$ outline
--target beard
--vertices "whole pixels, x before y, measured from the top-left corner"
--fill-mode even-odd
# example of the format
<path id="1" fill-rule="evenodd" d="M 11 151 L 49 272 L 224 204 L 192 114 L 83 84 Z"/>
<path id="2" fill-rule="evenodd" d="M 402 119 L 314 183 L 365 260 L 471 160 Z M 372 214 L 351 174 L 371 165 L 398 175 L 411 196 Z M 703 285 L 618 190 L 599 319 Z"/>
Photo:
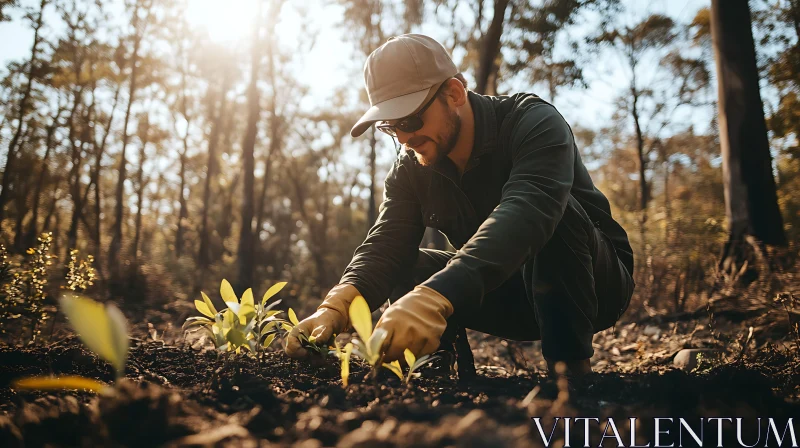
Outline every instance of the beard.
<path id="1" fill-rule="evenodd" d="M 443 131 L 434 139 L 424 136 L 420 136 L 411 140 L 405 145 L 407 150 L 412 150 L 418 162 L 423 166 L 433 166 L 443 157 L 447 156 L 453 149 L 457 142 L 461 127 L 461 119 L 455 111 L 450 111 L 445 121 Z M 418 148 L 426 144 L 424 155 L 412 148 Z M 426 145 L 432 141 L 433 145 Z"/>

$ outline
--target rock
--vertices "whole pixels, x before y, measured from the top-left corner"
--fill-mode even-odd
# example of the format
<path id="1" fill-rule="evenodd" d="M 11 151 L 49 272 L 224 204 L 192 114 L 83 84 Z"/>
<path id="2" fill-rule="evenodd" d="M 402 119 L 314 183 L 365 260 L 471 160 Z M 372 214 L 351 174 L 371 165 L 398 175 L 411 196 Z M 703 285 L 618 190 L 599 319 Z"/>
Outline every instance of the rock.
<path id="1" fill-rule="evenodd" d="M 649 336 L 656 336 L 660 335 L 661 331 L 659 327 L 651 325 L 647 325 L 643 330 L 643 334 Z"/>
<path id="2" fill-rule="evenodd" d="M 683 349 L 676 354 L 673 360 L 673 365 L 676 367 L 688 372 L 694 370 L 698 365 L 698 355 L 702 355 L 702 359 L 708 360 L 709 359 L 717 359 L 720 355 L 720 351 L 716 349 Z"/>

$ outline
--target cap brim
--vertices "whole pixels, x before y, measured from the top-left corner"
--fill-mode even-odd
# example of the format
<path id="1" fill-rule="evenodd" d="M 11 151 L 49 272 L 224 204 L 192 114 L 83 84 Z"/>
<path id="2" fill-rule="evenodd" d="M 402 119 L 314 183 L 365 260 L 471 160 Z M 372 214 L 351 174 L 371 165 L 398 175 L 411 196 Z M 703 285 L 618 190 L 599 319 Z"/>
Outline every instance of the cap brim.
<path id="1" fill-rule="evenodd" d="M 402 118 L 411 114 L 422 106 L 431 93 L 436 91 L 439 85 L 438 83 L 429 88 L 394 98 L 374 105 L 358 120 L 351 130 L 351 137 L 357 137 L 361 135 L 374 123 L 378 121 L 391 120 Z"/>

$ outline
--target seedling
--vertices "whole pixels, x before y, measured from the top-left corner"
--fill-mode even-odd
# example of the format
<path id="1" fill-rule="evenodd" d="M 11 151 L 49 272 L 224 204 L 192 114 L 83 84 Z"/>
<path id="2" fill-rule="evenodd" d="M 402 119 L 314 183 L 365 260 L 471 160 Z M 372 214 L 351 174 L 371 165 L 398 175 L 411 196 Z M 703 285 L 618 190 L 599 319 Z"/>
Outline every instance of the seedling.
<path id="1" fill-rule="evenodd" d="M 321 357 L 329 353 L 330 347 L 322 341 L 319 341 L 319 336 L 325 328 L 324 326 L 317 326 L 308 337 L 304 333 L 300 332 L 298 336 L 302 347 Z M 289 316 L 292 323 L 296 326 L 298 323 L 292 311 Z M 335 338 L 336 334 L 331 336 Z"/>
<path id="2" fill-rule="evenodd" d="M 252 289 L 247 289 L 239 300 L 228 281 L 223 278 L 220 288 L 220 294 L 228 308 L 218 312 L 207 295 L 201 292 L 202 300 L 194 300 L 195 307 L 203 315 L 188 318 L 183 326 L 186 331 L 206 331 L 218 351 L 233 351 L 237 353 L 244 349 L 254 353 L 269 347 L 280 330 L 289 331 L 292 327 L 289 322 L 277 316 L 284 311 L 271 309 L 280 304 L 279 300 L 267 305 L 267 301 L 285 286 L 287 282 L 281 282 L 274 285 L 265 293 L 260 303 L 255 303 Z M 295 313 L 290 308 L 290 320 Z"/>
<path id="3" fill-rule="evenodd" d="M 408 384 L 412 377 L 416 377 L 420 376 L 420 373 L 416 372 L 420 368 L 438 358 L 438 356 L 429 355 L 425 355 L 418 358 L 408 349 L 404 349 L 404 357 L 409 367 L 409 369 L 404 379 L 403 378 L 404 383 Z"/>
<path id="4" fill-rule="evenodd" d="M 399 361 L 395 361 L 382 365 L 385 367 L 397 376 L 405 384 L 409 384 L 412 377 L 417 377 L 421 374 L 415 371 L 438 357 L 435 356 L 425 355 L 417 359 L 413 353 L 408 349 L 404 349 L 404 358 L 409 367 L 409 370 L 404 377 Z"/>
<path id="5" fill-rule="evenodd" d="M 340 346 L 338 342 L 335 342 L 334 350 L 331 351 L 331 354 L 333 354 L 340 360 L 341 366 L 341 371 L 342 385 L 347 388 L 349 376 L 349 362 L 353 349 L 353 343 L 349 342 L 345 345 L 343 349 Z"/>
<path id="6" fill-rule="evenodd" d="M 70 293 L 61 297 L 59 302 L 61 307 L 68 319 L 70 324 L 87 347 L 112 365 L 115 375 L 115 383 L 123 378 L 129 347 L 129 342 L 126 319 L 119 309 L 112 304 L 102 304 L 81 296 Z M 14 382 L 14 387 L 20 389 L 52 390 L 71 389 L 85 389 L 103 393 L 109 392 L 113 389 L 103 382 L 79 376 L 65 376 L 61 377 L 35 377 L 19 379 Z"/>
<path id="7" fill-rule="evenodd" d="M 383 355 L 380 350 L 388 334 L 384 329 L 378 329 L 373 332 L 372 319 L 371 313 L 368 304 L 362 296 L 357 296 L 351 304 L 349 308 L 349 313 L 351 324 L 356 331 L 358 336 L 353 342 L 353 348 L 352 352 L 368 363 L 372 368 L 371 374 L 374 379 L 377 375 L 377 371 L 382 366 L 396 373 L 395 368 L 399 368 L 399 363 L 382 363 Z"/>

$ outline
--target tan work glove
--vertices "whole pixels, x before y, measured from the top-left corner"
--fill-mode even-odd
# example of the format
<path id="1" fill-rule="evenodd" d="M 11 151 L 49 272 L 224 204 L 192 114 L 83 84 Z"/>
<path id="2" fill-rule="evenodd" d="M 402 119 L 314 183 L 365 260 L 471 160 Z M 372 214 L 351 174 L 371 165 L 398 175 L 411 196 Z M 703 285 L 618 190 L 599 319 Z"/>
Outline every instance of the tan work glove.
<path id="1" fill-rule="evenodd" d="M 349 284 L 339 284 L 331 289 L 315 313 L 303 320 L 290 331 L 286 339 L 285 353 L 289 356 L 295 358 L 305 358 L 310 353 L 302 346 L 298 337 L 300 333 L 310 337 L 313 332 L 319 342 L 325 342 L 334 334 L 338 334 L 348 327 L 349 322 L 348 313 L 350 304 L 360 293 L 355 287 Z"/>
<path id="2" fill-rule="evenodd" d="M 426 286 L 418 286 L 391 305 L 383 314 L 375 327 L 385 329 L 388 334 L 382 348 L 384 355 L 384 362 L 390 362 L 404 358 L 403 352 L 407 347 L 417 358 L 432 353 L 438 349 L 441 337 L 445 330 L 447 325 L 446 319 L 452 315 L 453 307 L 449 300 L 436 291 Z"/>

